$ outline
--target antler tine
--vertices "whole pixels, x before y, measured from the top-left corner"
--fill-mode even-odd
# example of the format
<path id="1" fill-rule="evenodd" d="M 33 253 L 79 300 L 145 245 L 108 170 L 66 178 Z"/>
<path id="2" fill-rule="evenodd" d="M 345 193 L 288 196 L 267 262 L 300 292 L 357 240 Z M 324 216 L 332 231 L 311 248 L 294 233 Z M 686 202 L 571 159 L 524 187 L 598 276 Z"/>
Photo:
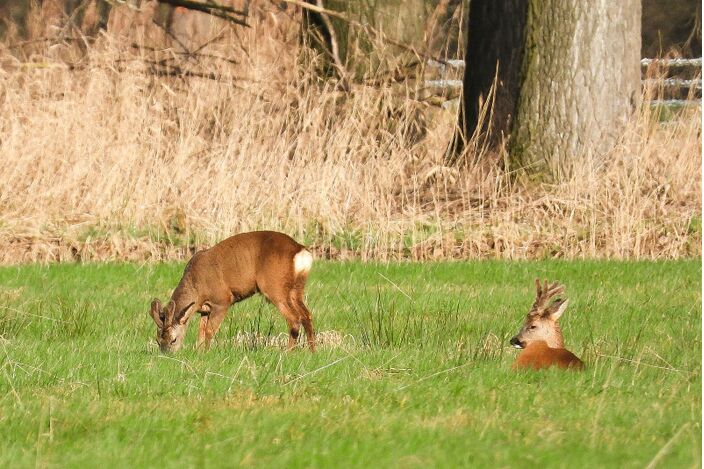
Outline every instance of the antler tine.
<path id="1" fill-rule="evenodd" d="M 536 292 L 536 297 L 531 310 L 528 315 L 536 314 L 541 308 L 542 301 L 543 295 L 543 289 L 540 278 L 535 278 Z"/>
<path id="2" fill-rule="evenodd" d="M 549 298 L 558 294 L 562 293 L 564 290 L 564 286 L 560 285 L 556 280 L 547 290 L 546 295 Z"/>
<path id="3" fill-rule="evenodd" d="M 530 314 L 540 314 L 548 307 L 551 299 L 556 296 L 564 292 L 564 286 L 560 285 L 558 281 L 548 284 L 547 278 L 542 285 L 540 280 L 536 278 L 536 298 Z"/>
<path id="4" fill-rule="evenodd" d="M 175 304 L 174 300 L 170 300 L 167 304 L 166 310 L 165 313 L 165 317 L 169 319 L 167 323 L 172 321 L 175 313 Z"/>

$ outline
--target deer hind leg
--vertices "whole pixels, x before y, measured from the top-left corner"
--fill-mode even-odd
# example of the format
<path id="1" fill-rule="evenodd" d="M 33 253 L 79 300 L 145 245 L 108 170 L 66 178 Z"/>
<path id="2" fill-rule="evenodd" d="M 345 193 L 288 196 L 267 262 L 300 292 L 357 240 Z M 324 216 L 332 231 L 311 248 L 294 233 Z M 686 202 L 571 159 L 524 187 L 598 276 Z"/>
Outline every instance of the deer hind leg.
<path id="1" fill-rule="evenodd" d="M 302 288 L 295 288 L 290 295 L 290 300 L 298 314 L 299 319 L 305 331 L 308 345 L 312 353 L 315 352 L 315 335 L 313 325 L 312 314 L 303 301 L 303 292 Z"/>
<path id="2" fill-rule="evenodd" d="M 288 325 L 289 331 L 288 350 L 295 348 L 299 335 L 301 322 L 296 311 L 288 301 L 282 300 L 274 302 L 274 303 L 286 320 Z"/>

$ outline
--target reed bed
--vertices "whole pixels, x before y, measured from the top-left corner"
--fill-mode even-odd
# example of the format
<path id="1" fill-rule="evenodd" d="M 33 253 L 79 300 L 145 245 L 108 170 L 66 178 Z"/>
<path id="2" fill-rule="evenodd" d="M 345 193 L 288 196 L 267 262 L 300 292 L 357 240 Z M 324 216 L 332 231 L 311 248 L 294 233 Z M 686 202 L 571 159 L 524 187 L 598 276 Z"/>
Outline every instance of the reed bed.
<path id="1" fill-rule="evenodd" d="M 444 166 L 443 156 L 456 124 L 456 110 L 433 105 L 422 88 L 422 79 L 398 83 L 382 76 L 343 92 L 334 80 L 320 80 L 314 54 L 299 44 L 298 36 L 264 16 L 248 30 L 222 30 L 216 40 L 190 56 L 149 29 L 131 29 L 127 35 L 108 31 L 91 40 L 76 34 L 20 43 L 10 35 L 0 47 L 0 180 L 0 263 L 82 260 L 178 260 L 233 233 L 256 229 L 279 229 L 309 245 L 322 257 L 370 260 L 476 258 L 590 258 L 639 259 L 683 258 L 701 255 L 701 109 L 685 109 L 666 119 L 646 104 L 659 90 L 644 90 L 644 102 L 617 147 L 607 157 L 593 158 L 576 155 L 573 173 L 556 181 L 542 181 L 502 169 L 503 154 L 468 153 L 461 167 Z"/>

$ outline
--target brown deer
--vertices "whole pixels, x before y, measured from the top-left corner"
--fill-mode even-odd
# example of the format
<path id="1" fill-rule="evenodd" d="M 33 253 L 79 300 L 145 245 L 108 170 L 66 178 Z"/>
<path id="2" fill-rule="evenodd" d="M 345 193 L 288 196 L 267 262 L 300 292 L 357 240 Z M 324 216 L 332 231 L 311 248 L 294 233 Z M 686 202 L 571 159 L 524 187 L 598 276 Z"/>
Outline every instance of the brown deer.
<path id="1" fill-rule="evenodd" d="M 151 302 L 150 314 L 157 326 L 157 341 L 162 352 L 166 353 L 177 351 L 182 345 L 189 319 L 197 313 L 201 314 L 197 347 L 209 348 L 212 339 L 220 327 L 229 306 L 259 292 L 277 307 L 288 323 L 289 333 L 288 349 L 295 347 L 301 324 L 305 330 L 310 350 L 315 351 L 315 339 L 311 314 L 303 300 L 305 283 L 313 261 L 311 253 L 290 237 L 282 233 L 270 231 L 256 231 L 233 236 L 208 249 L 196 253 L 187 264 L 184 273 L 169 302 L 163 307 L 158 298 Z"/>
<path id="2" fill-rule="evenodd" d="M 531 368 L 535 369 L 548 368 L 554 366 L 561 368 L 580 369 L 585 368 L 583 362 L 571 352 L 564 348 L 563 335 L 557 322 L 568 306 L 568 299 L 554 298 L 564 292 L 564 287 L 556 282 L 549 286 L 546 280 L 542 286 L 540 280 L 536 278 L 536 299 L 519 333 L 510 340 L 510 344 L 522 350 L 513 365 L 513 369 Z"/>

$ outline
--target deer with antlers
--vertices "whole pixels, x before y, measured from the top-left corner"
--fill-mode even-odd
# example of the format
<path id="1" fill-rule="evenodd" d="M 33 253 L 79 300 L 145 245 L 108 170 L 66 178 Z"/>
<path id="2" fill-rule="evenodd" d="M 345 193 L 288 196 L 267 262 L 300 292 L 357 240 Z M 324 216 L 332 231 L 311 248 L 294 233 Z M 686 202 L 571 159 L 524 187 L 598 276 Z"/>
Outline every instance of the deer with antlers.
<path id="1" fill-rule="evenodd" d="M 151 303 L 150 314 L 157 326 L 157 341 L 161 351 L 165 353 L 177 351 L 182 345 L 190 318 L 200 313 L 198 347 L 208 348 L 231 305 L 259 293 L 276 306 L 287 321 L 289 329 L 289 349 L 295 348 L 301 324 L 305 330 L 310 351 L 315 351 L 315 338 L 311 313 L 304 302 L 304 287 L 313 262 L 312 254 L 301 245 L 285 234 L 271 231 L 257 231 L 232 236 L 210 248 L 196 253 L 187 264 L 184 273 L 169 301 L 164 307 L 157 298 Z"/>
<path id="2" fill-rule="evenodd" d="M 557 282 L 548 285 L 547 279 L 542 286 L 540 280 L 536 278 L 536 298 L 522 328 L 509 342 L 513 346 L 522 349 L 513 365 L 513 369 L 523 369 L 527 368 L 540 369 L 555 366 L 566 369 L 580 370 L 584 368 L 583 362 L 571 352 L 565 349 L 562 332 L 557 322 L 567 308 L 568 300 L 557 297 L 564 292 L 564 287 Z"/>

